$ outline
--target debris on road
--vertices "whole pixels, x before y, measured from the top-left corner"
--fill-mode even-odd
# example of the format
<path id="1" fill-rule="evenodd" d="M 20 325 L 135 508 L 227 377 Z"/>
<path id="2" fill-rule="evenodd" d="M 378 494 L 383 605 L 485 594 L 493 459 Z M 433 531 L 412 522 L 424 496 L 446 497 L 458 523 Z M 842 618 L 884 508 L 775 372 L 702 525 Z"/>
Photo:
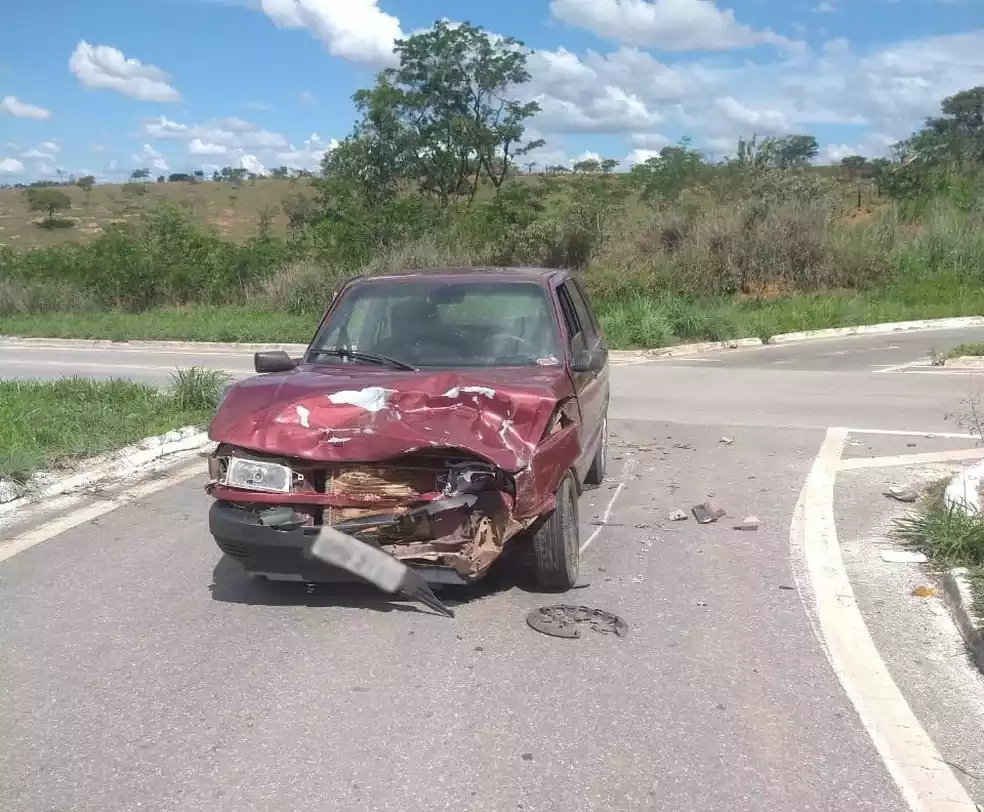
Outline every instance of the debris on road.
<path id="1" fill-rule="evenodd" d="M 715 522 L 727 515 L 725 510 L 717 506 L 710 501 L 706 501 L 693 507 L 692 512 L 696 520 L 701 524 L 705 524 Z"/>
<path id="2" fill-rule="evenodd" d="M 885 496 L 897 501 L 907 503 L 913 503 L 917 501 L 919 497 L 918 492 L 912 488 L 890 486 L 884 493 Z"/>
<path id="3" fill-rule="evenodd" d="M 881 552 L 881 557 L 883 561 L 890 563 L 910 563 L 917 564 L 926 563 L 928 560 L 926 555 L 920 552 L 905 550 L 886 550 Z"/>
<path id="4" fill-rule="evenodd" d="M 667 517 L 669 521 L 683 521 L 687 520 L 688 516 L 683 510 L 679 509 L 675 509 L 669 513 Z"/>
<path id="5" fill-rule="evenodd" d="M 937 590 L 933 587 L 928 585 L 921 585 L 914 588 L 911 593 L 914 597 L 925 598 L 929 598 L 935 596 Z"/>
<path id="6" fill-rule="evenodd" d="M 760 522 L 759 518 L 755 516 L 747 516 L 740 524 L 736 525 L 734 529 L 742 531 L 753 531 L 759 529 Z"/>
<path id="7" fill-rule="evenodd" d="M 580 626 L 587 624 L 591 630 L 603 634 L 614 634 L 621 638 L 627 637 L 628 629 L 626 621 L 618 616 L 603 610 L 582 606 L 559 604 L 554 606 L 541 607 L 530 612 L 527 616 L 527 623 L 534 630 L 552 636 L 572 639 L 581 638 Z"/>
<path id="8" fill-rule="evenodd" d="M 730 438 L 726 436 L 722 436 L 719 441 L 721 444 L 730 445 L 734 443 L 734 438 Z"/>

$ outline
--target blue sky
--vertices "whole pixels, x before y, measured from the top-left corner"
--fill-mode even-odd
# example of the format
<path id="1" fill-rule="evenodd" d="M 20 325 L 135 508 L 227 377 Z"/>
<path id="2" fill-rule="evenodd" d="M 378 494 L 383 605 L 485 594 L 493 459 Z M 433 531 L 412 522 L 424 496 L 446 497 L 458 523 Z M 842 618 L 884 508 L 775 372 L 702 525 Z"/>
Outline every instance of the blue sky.
<path id="1" fill-rule="evenodd" d="M 978 0 L 730 0 L 499 0 L 495 3 L 441 0 L 43 0 L 11 4 L 0 30 L 0 183 L 91 172 L 106 180 L 124 177 L 135 167 L 146 166 L 156 174 L 222 166 L 313 168 L 325 149 L 350 131 L 354 115 L 349 97 L 391 59 L 393 39 L 441 19 L 464 20 L 522 39 L 537 52 L 529 60 L 533 79 L 526 91 L 544 110 L 531 126 L 548 144 L 531 158 L 542 164 L 563 163 L 589 153 L 619 159 L 625 167 L 686 134 L 715 158 L 730 153 L 739 135 L 811 132 L 819 138 L 826 159 L 850 153 L 879 154 L 937 110 L 943 96 L 984 82 L 984 5 Z"/>

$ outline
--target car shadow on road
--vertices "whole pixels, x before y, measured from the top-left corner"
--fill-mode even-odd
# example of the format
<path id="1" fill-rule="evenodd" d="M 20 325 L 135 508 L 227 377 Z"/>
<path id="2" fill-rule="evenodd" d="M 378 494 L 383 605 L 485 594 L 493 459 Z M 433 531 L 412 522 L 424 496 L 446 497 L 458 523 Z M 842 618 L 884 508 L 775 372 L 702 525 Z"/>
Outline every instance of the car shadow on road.
<path id="1" fill-rule="evenodd" d="M 227 603 L 267 606 L 305 606 L 319 608 L 355 608 L 381 612 L 394 612 L 431 613 L 430 609 L 400 596 L 390 595 L 369 584 L 351 583 L 310 583 L 269 581 L 249 575 L 235 558 L 223 555 L 213 569 L 212 582 L 209 587 L 213 601 Z M 466 586 L 436 587 L 435 592 L 442 601 L 451 608 L 457 608 L 515 591 L 530 593 L 540 593 L 528 572 L 510 555 L 505 555 L 480 582 Z"/>

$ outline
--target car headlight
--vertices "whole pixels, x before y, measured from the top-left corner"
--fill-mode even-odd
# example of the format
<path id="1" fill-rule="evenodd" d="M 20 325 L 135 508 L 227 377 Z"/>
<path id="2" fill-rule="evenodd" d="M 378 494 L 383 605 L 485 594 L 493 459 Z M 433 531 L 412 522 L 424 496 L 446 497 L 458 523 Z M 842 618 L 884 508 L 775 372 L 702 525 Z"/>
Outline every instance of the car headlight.
<path id="1" fill-rule="evenodd" d="M 223 482 L 226 486 L 250 490 L 274 493 L 287 493 L 291 492 L 294 476 L 293 471 L 286 466 L 271 462 L 261 461 L 238 457 L 231 457 L 228 461 Z"/>

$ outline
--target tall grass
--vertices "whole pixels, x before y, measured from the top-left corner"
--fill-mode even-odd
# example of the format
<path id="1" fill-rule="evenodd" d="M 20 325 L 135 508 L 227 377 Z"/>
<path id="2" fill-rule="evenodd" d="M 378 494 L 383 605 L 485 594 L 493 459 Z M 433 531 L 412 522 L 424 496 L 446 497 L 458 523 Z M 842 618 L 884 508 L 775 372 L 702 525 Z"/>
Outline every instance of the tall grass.
<path id="1" fill-rule="evenodd" d="M 646 207 L 616 184 L 594 179 L 542 191 L 521 183 L 500 198 L 443 214 L 423 205 L 404 206 L 397 211 L 407 222 L 379 222 L 375 232 L 369 222 L 307 221 L 284 240 L 264 229 L 244 244 L 235 245 L 192 224 L 181 212 L 167 207 L 150 212 L 139 226 L 115 229 L 89 243 L 15 252 L 0 245 L 0 332 L 35 332 L 40 323 L 62 335 L 85 333 L 148 337 L 181 336 L 219 340 L 308 340 L 312 325 L 342 281 L 353 274 L 503 263 L 574 268 L 590 294 L 613 346 L 657 346 L 680 340 L 767 336 L 783 331 L 871 321 L 977 313 L 984 311 L 984 209 L 945 197 L 924 205 L 917 221 L 894 203 L 847 217 L 842 189 L 826 179 L 794 173 L 769 173 L 688 190 L 674 203 Z"/>

